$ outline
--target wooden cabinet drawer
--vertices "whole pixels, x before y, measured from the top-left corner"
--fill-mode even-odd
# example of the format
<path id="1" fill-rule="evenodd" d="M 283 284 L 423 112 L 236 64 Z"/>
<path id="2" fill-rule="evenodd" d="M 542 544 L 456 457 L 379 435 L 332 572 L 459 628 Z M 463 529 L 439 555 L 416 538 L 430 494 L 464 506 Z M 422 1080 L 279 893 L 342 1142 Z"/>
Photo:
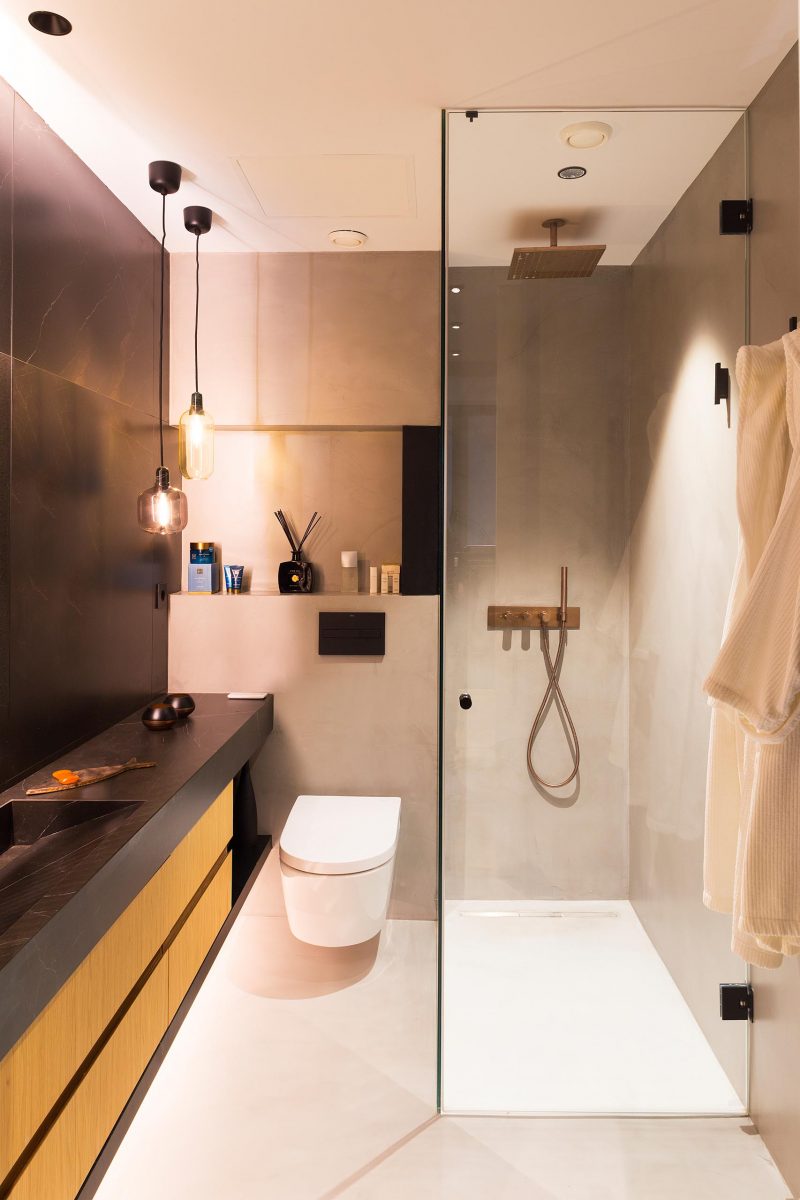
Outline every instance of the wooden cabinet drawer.
<path id="1" fill-rule="evenodd" d="M 167 960 L 163 959 L 148 979 L 81 1082 L 77 1091 L 40 1147 L 11 1193 L 10 1200 L 73 1200 L 157 1046 L 168 1024 L 168 979 Z"/>
<path id="2" fill-rule="evenodd" d="M 228 785 L 15 1046 L 0 1063 L 0 1181 L 8 1173 L 162 945 L 232 837 L 232 783 Z"/>
<path id="3" fill-rule="evenodd" d="M 173 1018 L 203 962 L 215 938 L 231 910 L 232 894 L 231 854 L 228 854 L 170 947 L 167 954 L 169 987 L 169 1021 Z"/>

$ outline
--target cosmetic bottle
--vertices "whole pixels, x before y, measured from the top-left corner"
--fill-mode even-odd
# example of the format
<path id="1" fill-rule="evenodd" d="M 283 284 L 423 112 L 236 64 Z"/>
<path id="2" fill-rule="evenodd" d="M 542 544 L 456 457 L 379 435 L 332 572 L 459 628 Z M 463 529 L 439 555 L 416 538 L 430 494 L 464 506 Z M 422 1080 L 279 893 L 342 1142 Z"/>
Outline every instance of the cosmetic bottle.
<path id="1" fill-rule="evenodd" d="M 341 552 L 341 592 L 344 594 L 353 594 L 358 592 L 358 558 L 357 551 L 353 550 L 346 550 Z"/>
<path id="2" fill-rule="evenodd" d="M 377 566 L 370 566 L 369 571 L 369 593 L 373 595 L 379 594 L 379 571 Z"/>

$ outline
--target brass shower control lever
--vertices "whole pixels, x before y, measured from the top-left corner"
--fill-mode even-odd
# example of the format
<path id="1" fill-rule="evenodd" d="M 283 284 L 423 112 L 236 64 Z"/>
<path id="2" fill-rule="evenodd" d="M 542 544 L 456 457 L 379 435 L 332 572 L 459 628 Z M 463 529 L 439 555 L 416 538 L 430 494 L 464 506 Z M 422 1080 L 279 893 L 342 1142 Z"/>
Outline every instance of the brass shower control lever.
<path id="1" fill-rule="evenodd" d="M 540 629 L 544 627 L 556 631 L 560 628 L 559 614 L 560 610 L 559 606 L 489 606 L 487 616 L 487 630 L 522 629 Z M 567 607 L 567 615 L 566 626 L 568 630 L 580 628 L 580 607 Z"/>

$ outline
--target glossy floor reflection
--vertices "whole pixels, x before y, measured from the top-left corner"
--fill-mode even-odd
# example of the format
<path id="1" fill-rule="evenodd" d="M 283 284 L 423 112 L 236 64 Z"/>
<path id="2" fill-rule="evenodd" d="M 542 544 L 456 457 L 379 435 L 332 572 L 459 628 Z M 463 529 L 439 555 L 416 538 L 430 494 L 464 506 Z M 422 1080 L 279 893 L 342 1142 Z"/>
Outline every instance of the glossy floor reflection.
<path id="1" fill-rule="evenodd" d="M 316 949 L 297 942 L 287 930 L 273 852 L 255 885 L 96 1194 L 99 1200 L 262 1200 L 316 1200 L 433 1117 L 436 1101 L 436 925 L 432 922 L 390 922 L 379 943 L 342 951 Z"/>
<path id="2" fill-rule="evenodd" d="M 551 901 L 491 903 L 473 901 L 448 904 L 444 937 L 443 1016 L 443 1108 L 450 1113 L 742 1114 L 744 1107 L 630 904 L 624 901 Z M 747 1043 L 742 1025 L 742 1054 Z"/>
<path id="3" fill-rule="evenodd" d="M 404 1200 L 673 1200 L 786 1200 L 789 1194 L 750 1123 L 741 1118 L 682 1120 L 460 1118 L 435 1116 L 436 936 L 433 922 L 391 922 L 379 944 L 341 954 L 298 945 L 285 927 L 273 855 L 249 897 L 95 1196 L 102 1200 Z"/>

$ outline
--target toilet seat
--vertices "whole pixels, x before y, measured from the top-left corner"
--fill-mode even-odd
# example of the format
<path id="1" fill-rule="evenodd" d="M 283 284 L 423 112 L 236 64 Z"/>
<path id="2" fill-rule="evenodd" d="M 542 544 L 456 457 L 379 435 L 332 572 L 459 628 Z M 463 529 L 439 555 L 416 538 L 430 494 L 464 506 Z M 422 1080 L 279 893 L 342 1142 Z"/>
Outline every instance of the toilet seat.
<path id="1" fill-rule="evenodd" d="M 368 871 L 386 864 L 395 854 L 399 828 L 400 798 L 383 796 L 323 796 L 301 795 L 294 803 L 280 839 L 280 860 L 296 870 L 319 875 L 344 875 Z"/>

